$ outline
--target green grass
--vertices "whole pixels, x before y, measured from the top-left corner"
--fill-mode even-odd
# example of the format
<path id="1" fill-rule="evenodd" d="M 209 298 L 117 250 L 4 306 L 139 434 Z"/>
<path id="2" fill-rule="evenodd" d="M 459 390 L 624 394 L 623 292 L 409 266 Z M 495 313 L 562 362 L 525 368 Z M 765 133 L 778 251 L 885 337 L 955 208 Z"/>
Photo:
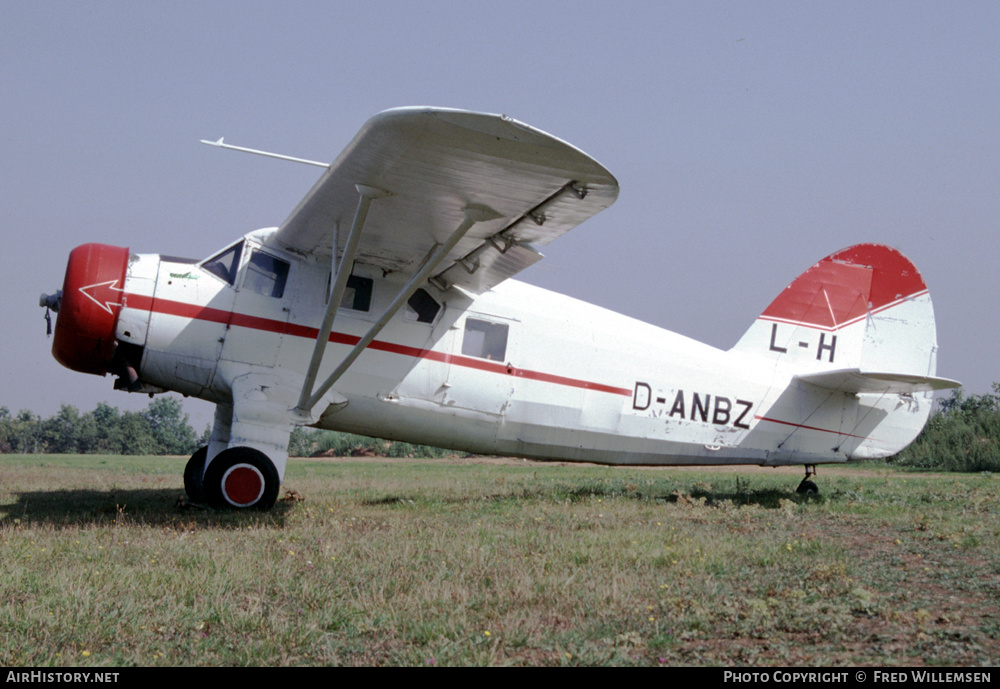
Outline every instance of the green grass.
<path id="1" fill-rule="evenodd" d="M 712 472 L 441 460 L 291 461 L 284 485 L 302 498 L 283 501 L 269 514 L 214 513 L 183 507 L 180 458 L 5 456 L 0 466 L 0 664 L 8 666 L 225 665 L 721 665 L 994 665 L 1000 654 L 1000 480 L 990 475 L 929 475 L 876 467 L 844 471 L 820 469 L 821 497 L 804 499 L 794 493 L 800 472 Z"/>

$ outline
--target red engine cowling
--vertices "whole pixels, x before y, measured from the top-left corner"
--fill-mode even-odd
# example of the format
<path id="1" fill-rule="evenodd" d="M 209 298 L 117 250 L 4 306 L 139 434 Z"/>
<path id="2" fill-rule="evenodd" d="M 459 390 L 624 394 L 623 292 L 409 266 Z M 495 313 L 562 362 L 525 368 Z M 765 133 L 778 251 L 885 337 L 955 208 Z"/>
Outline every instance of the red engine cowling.
<path id="1" fill-rule="evenodd" d="M 54 357 L 63 365 L 75 371 L 105 376 L 108 371 L 115 351 L 115 333 L 118 316 L 121 309 L 130 249 L 95 243 L 78 246 L 70 254 L 62 290 L 62 295 L 55 327 L 52 352 Z"/>

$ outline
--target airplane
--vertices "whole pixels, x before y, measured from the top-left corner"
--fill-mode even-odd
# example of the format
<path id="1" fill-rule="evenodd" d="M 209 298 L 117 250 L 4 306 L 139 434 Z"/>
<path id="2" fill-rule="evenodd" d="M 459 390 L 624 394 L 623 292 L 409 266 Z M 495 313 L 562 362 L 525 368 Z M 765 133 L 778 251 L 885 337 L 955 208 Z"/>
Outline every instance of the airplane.
<path id="1" fill-rule="evenodd" d="M 862 243 L 836 252 L 812 265 L 775 298 L 731 349 L 722 350 L 646 323 L 511 278 L 542 258 L 539 248 L 615 202 L 619 184 L 610 172 L 580 149 L 508 116 L 413 106 L 377 113 L 330 165 L 211 142 L 205 143 L 323 166 L 326 171 L 280 227 L 252 231 L 202 260 L 144 253 L 94 242 L 72 250 L 61 291 L 41 297 L 39 304 L 58 313 L 52 348 L 55 359 L 74 371 L 115 378 L 114 388 L 148 394 L 174 391 L 216 404 L 210 442 L 191 456 L 183 475 L 188 500 L 220 509 L 271 509 L 279 496 L 292 429 L 309 426 L 484 454 L 622 465 L 804 465 L 806 473 L 798 492 L 816 493 L 815 465 L 891 456 L 912 442 L 928 420 L 934 391 L 961 385 L 936 375 L 937 342 L 932 303 L 921 273 L 897 249 Z"/>

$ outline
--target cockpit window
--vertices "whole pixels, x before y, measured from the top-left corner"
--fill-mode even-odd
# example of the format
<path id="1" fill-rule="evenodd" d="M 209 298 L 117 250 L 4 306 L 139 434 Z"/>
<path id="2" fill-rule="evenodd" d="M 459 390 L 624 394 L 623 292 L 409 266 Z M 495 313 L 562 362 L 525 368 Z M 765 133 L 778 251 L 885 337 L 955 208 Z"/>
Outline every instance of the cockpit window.
<path id="1" fill-rule="evenodd" d="M 346 286 L 340 304 L 341 308 L 345 308 L 357 311 L 367 312 L 371 310 L 371 305 L 373 286 L 373 279 L 354 275 L 350 275 L 347 280 Z"/>
<path id="2" fill-rule="evenodd" d="M 232 286 L 235 282 L 236 274 L 238 270 L 243 243 L 240 242 L 207 260 L 203 264 L 203 269 L 222 279 Z"/>
<path id="3" fill-rule="evenodd" d="M 248 288 L 261 295 L 277 298 L 281 298 L 284 292 L 289 270 L 289 263 L 257 250 L 254 250 L 247 266 L 244 288 Z"/>
<path id="4" fill-rule="evenodd" d="M 406 318 L 423 323 L 433 323 L 441 307 L 441 305 L 424 289 L 420 288 L 411 296 L 407 303 L 406 312 Z"/>

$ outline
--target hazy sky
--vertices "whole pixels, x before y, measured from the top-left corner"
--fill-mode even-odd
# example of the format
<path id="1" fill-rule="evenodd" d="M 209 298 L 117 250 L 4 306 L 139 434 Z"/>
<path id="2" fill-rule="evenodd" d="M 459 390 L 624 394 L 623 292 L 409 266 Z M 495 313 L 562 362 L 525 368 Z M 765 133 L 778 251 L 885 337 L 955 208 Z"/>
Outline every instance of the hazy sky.
<path id="1" fill-rule="evenodd" d="M 149 399 L 112 391 L 112 379 L 69 372 L 52 359 L 37 295 L 60 288 L 69 250 L 90 240 L 130 247 L 134 252 L 203 257 L 250 230 L 280 224 L 321 173 L 318 169 L 198 145 L 204 137 L 311 159 L 332 160 L 370 115 L 396 105 L 434 105 L 508 114 L 571 142 L 597 158 L 617 176 L 622 190 L 616 205 L 545 248 L 547 258 L 520 277 L 728 349 L 784 286 L 818 259 L 851 244 L 870 241 L 895 245 L 917 265 L 930 288 L 938 320 L 939 375 L 962 380 L 970 393 L 988 392 L 998 373 L 997 263 L 1000 253 L 1000 4 L 994 2 L 601 2 L 573 1 L 289 2 L 61 2 L 2 0 L 0 9 L 0 209 L 6 241 L 0 279 L 5 294 L 0 405 L 51 416 L 65 402 L 87 411 L 102 399 L 121 408 L 144 408 Z M 192 400 L 185 404 L 199 432 L 211 416 L 210 404 Z"/>

